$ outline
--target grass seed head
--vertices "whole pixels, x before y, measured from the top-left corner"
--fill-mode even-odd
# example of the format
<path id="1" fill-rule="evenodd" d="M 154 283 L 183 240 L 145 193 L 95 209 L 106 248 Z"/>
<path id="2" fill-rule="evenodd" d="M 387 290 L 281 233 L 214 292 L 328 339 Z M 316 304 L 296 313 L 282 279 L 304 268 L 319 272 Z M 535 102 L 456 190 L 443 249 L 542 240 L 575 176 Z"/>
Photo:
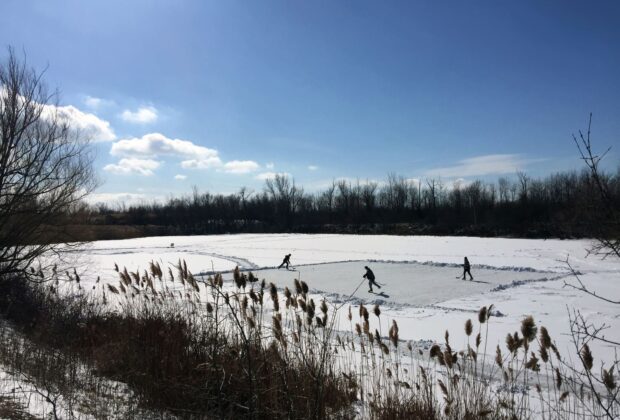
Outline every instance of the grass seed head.
<path id="1" fill-rule="evenodd" d="M 546 328 L 547 327 L 542 326 L 540 329 L 540 340 L 541 344 L 545 349 L 549 349 L 551 347 L 552 343 L 551 339 Z"/>
<path id="2" fill-rule="evenodd" d="M 487 318 L 487 308 L 488 307 L 484 306 L 479 310 L 478 317 L 479 323 L 483 324 L 484 323 L 486 322 Z"/>
<path id="3" fill-rule="evenodd" d="M 467 336 L 471 336 L 471 335 L 473 331 L 473 325 L 471 319 L 468 319 L 465 324 L 465 331 Z"/>
<path id="4" fill-rule="evenodd" d="M 593 365 L 593 356 L 588 344 L 584 344 L 584 345 L 580 353 L 583 364 L 584 367 L 589 371 L 592 369 Z"/>
<path id="5" fill-rule="evenodd" d="M 528 343 L 533 341 L 536 337 L 537 329 L 533 316 L 529 315 L 522 320 L 521 325 L 521 332 L 524 338 Z"/>
<path id="6" fill-rule="evenodd" d="M 613 365 L 609 370 L 602 369 L 602 377 L 603 383 L 609 392 L 613 391 L 616 387 L 616 383 L 614 373 L 613 371 L 614 369 Z"/>

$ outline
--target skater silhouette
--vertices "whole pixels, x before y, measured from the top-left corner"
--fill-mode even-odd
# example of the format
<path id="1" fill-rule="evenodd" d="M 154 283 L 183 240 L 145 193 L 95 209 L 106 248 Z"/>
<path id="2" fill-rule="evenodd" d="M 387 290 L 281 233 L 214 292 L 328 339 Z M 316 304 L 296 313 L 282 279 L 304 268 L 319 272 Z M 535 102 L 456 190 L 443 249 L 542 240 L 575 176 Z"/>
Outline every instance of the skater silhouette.
<path id="1" fill-rule="evenodd" d="M 289 268 L 291 254 L 286 254 L 284 258 L 282 263 L 278 267 L 278 269 L 282 268 L 285 264 L 286 266 L 287 271 Z"/>
<path id="2" fill-rule="evenodd" d="M 367 266 L 365 266 L 366 272 L 362 277 L 368 279 L 369 288 L 369 292 L 373 292 L 372 288 L 373 284 L 379 288 L 381 288 L 381 287 L 375 280 L 375 276 L 371 269 Z"/>
<path id="3" fill-rule="evenodd" d="M 471 281 L 473 281 L 473 277 L 470 271 L 471 267 L 469 261 L 467 257 L 464 257 L 464 262 L 463 267 L 464 271 L 463 272 L 463 276 L 462 280 L 466 280 L 466 274 L 469 274 L 470 280 Z"/>

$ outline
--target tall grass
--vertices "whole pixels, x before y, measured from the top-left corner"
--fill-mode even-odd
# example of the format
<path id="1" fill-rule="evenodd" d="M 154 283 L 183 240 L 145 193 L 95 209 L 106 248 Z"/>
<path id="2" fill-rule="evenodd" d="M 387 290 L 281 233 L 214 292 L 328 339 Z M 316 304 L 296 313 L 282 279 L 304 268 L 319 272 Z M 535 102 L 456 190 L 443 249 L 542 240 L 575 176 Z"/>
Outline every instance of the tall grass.
<path id="1" fill-rule="evenodd" d="M 444 341 L 426 348 L 401 340 L 397 321 L 386 323 L 380 307 L 334 305 L 311 292 L 307 283 L 298 280 L 283 289 L 235 269 L 232 282 L 225 282 L 220 274 L 201 279 L 192 275 L 184 261 L 166 270 L 153 261 L 145 272 L 133 272 L 116 267 L 120 280 L 116 284 L 97 282 L 89 294 L 74 285 L 80 280 L 67 273 L 72 283 L 63 284 L 57 276 L 45 285 L 34 285 L 14 279 L 0 282 L 0 311 L 37 348 L 53 349 L 64 356 L 64 366 L 88 366 L 94 377 L 107 378 L 127 384 L 138 406 L 182 418 L 362 418 L 385 419 L 574 419 L 602 415 L 588 389 L 575 389 L 579 373 L 563 360 L 547 328 L 537 326 L 532 317 L 525 317 L 515 333 L 507 336 L 505 345 L 489 350 L 487 340 L 493 312 L 492 306 L 481 308 L 476 320 L 465 320 L 464 327 L 468 342 L 465 348 L 454 350 L 447 330 Z M 66 373 L 49 373 L 45 367 L 23 368 L 26 350 L 21 350 L 10 357 L 0 351 L 0 362 L 36 375 L 38 371 L 61 394 L 72 394 L 63 383 Z M 601 385 L 617 393 L 613 369 L 607 369 Z M 589 349 L 581 349 L 580 357 L 593 358 Z M 385 335 L 381 325 L 390 325 Z"/>

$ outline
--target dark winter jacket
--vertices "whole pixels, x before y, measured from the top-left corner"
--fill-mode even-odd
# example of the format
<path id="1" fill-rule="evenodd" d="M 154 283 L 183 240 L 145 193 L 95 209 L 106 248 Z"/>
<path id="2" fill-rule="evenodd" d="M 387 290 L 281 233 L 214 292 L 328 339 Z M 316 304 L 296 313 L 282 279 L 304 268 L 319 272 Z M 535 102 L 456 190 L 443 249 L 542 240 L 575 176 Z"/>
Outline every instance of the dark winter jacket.
<path id="1" fill-rule="evenodd" d="M 373 281 L 375 280 L 375 276 L 371 269 L 367 268 L 366 269 L 366 274 L 362 277 L 367 279 Z"/>

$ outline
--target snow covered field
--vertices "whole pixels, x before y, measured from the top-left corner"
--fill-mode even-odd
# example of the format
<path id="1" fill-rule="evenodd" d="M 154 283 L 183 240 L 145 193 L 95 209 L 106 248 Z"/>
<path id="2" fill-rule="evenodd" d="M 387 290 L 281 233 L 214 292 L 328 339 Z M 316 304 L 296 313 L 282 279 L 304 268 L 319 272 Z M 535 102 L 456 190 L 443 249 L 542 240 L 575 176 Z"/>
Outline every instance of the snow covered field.
<path id="1" fill-rule="evenodd" d="M 592 322 L 609 326 L 606 336 L 617 339 L 620 334 L 620 314 L 617 307 L 564 286 L 564 282 L 575 282 L 565 262 L 568 257 L 572 266 L 581 273 L 585 284 L 602 296 L 620 297 L 620 261 L 599 259 L 586 253 L 591 241 L 583 240 L 537 240 L 460 237 L 263 234 L 225 235 L 177 237 L 158 237 L 95 242 L 74 253 L 73 263 L 78 263 L 82 270 L 82 282 L 94 282 L 98 276 L 116 285 L 119 277 L 113 269 L 115 263 L 132 271 L 145 269 L 152 259 L 169 266 L 184 258 L 193 274 L 232 270 L 237 265 L 283 287 L 292 287 L 294 278 L 300 278 L 308 283 L 314 293 L 324 295 L 332 302 L 382 304 L 384 331 L 393 318 L 399 323 L 401 339 L 442 341 L 446 329 L 450 330 L 452 342 L 459 346 L 467 341 L 462 326 L 468 318 L 476 319 L 478 308 L 493 304 L 495 317 L 491 318 L 488 348 L 493 349 L 498 342 L 503 348 L 506 335 L 519 329 L 521 319 L 526 315 L 533 315 L 538 324 L 546 326 L 562 352 L 572 351 L 568 331 L 568 310 L 580 309 Z M 369 265 L 384 286 L 377 295 L 368 293 L 367 283 L 362 279 L 364 265 Z M 470 259 L 475 282 L 463 281 L 458 278 L 462 272 L 460 265 L 465 255 Z M 594 357 L 611 359 L 614 348 L 598 344 L 593 347 Z M 292 253 L 291 261 L 294 268 L 289 271 L 276 269 L 285 253 Z M 350 329 L 348 323 L 342 329 Z"/>

